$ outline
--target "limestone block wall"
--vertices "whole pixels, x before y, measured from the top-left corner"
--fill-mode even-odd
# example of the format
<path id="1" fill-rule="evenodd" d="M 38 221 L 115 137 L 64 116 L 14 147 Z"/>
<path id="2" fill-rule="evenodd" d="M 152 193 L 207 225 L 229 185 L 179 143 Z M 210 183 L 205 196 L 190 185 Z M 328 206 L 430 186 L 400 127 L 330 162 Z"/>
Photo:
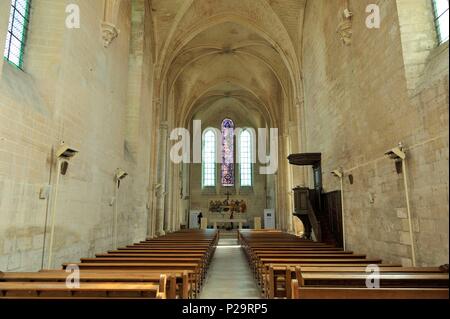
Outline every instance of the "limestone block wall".
<path id="1" fill-rule="evenodd" d="M 66 29 L 64 24 L 65 18 L 65 1 L 34 1 L 31 13 L 30 31 L 23 72 L 2 61 L 0 90 L 0 271 L 31 271 L 40 269 L 42 265 L 46 266 L 49 230 L 50 216 L 48 199 L 38 199 L 41 188 L 55 182 L 55 166 L 52 159 L 52 148 L 63 140 L 80 151 L 70 164 L 67 175 L 61 177 L 56 215 L 54 258 L 54 266 L 58 268 L 61 262 L 76 261 L 81 257 L 110 249 L 112 245 L 112 231 L 113 209 L 110 203 L 114 194 L 114 173 L 116 168 L 120 167 L 128 171 L 129 177 L 121 183 L 119 203 L 119 245 L 144 239 L 147 232 L 147 199 L 149 143 L 148 130 L 150 121 L 137 121 L 140 146 L 132 158 L 125 149 L 128 78 L 128 62 L 131 26 L 131 1 L 122 2 L 117 22 L 120 33 L 107 49 L 103 47 L 100 25 L 103 18 L 103 1 L 78 0 L 74 2 L 80 6 L 81 29 Z M 1 18 L 0 38 L 4 39 L 7 26 Z M 8 1 L 2 1 L 1 11 L 10 9 Z M 150 116 L 144 105 L 143 116 Z"/>
<path id="2" fill-rule="evenodd" d="M 325 192 L 339 189 L 339 182 L 328 172 L 342 166 L 346 175 L 353 175 L 353 185 L 347 177 L 344 182 L 347 249 L 383 258 L 385 262 L 411 264 L 411 255 L 403 178 L 402 174 L 397 174 L 393 161 L 385 158 L 383 153 L 403 141 L 407 151 L 407 163 L 417 264 L 423 266 L 448 263 L 448 128 L 448 43 L 428 51 L 421 74 L 411 73 L 411 60 L 407 60 L 406 73 L 404 51 L 412 46 L 412 34 L 402 35 L 398 17 L 396 1 L 375 1 L 381 8 L 381 29 L 369 29 L 365 27 L 366 6 L 374 1 L 349 1 L 350 9 L 353 13 L 352 44 L 345 46 L 335 32 L 341 20 L 342 4 L 337 1 L 307 1 L 303 45 L 303 65 L 307 142 L 307 151 L 321 152 L 323 160 L 323 179 Z M 414 76 L 413 82 L 418 83 L 413 92 L 408 76 Z M 408 41 L 408 45 L 402 46 L 402 40 Z"/>

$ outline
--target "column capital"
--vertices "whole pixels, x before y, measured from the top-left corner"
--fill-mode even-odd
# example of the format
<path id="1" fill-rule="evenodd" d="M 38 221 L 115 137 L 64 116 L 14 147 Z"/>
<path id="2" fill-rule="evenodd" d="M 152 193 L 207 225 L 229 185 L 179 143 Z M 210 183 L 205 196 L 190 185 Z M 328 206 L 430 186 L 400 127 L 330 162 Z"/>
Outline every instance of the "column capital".
<path id="1" fill-rule="evenodd" d="M 104 8 L 103 21 L 101 24 L 102 34 L 102 38 L 104 43 L 104 47 L 107 48 L 115 38 L 117 38 L 119 34 L 119 30 L 117 28 L 118 23 L 119 19 L 120 9 L 120 0 L 104 0 Z"/>
<path id="2" fill-rule="evenodd" d="M 114 39 L 118 37 L 119 33 L 119 31 L 116 26 L 111 23 L 105 22 L 104 21 L 101 25 L 103 43 L 105 48 L 109 47 L 109 46 Z"/>

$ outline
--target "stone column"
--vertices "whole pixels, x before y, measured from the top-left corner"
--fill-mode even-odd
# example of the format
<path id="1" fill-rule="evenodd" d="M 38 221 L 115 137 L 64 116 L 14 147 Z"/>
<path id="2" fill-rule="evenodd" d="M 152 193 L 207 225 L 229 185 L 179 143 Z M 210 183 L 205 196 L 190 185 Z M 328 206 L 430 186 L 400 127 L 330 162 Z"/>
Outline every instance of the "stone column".
<path id="1" fill-rule="evenodd" d="M 166 160 L 167 141 L 168 127 L 166 122 L 162 122 L 159 129 L 158 170 L 158 175 L 157 184 L 155 188 L 156 198 L 156 217 L 157 221 L 156 230 L 156 235 L 159 236 L 165 235 L 164 226 L 165 201 L 166 191 L 166 166 L 167 158 Z"/>
<path id="2" fill-rule="evenodd" d="M 298 141 L 297 152 L 300 153 L 307 152 L 306 141 L 306 127 L 305 118 L 306 116 L 304 108 L 304 100 L 299 100 L 296 104 L 296 118 L 298 127 L 297 130 L 297 134 Z M 308 172 L 308 166 L 300 166 L 295 169 L 299 171 L 300 182 L 299 180 L 301 186 L 305 186 L 309 185 Z"/>
<path id="3" fill-rule="evenodd" d="M 285 222 L 286 220 L 286 229 L 288 232 L 292 232 L 293 230 L 292 224 L 293 196 L 292 190 L 293 186 L 292 179 L 292 168 L 290 164 L 286 164 L 286 177 L 285 182 L 287 187 L 286 188 L 286 210 L 285 208 L 286 217 Z M 284 140 L 284 145 L 286 152 L 287 150 L 286 154 L 291 154 L 290 139 L 289 134 L 284 134 L 283 138 Z"/>
<path id="4" fill-rule="evenodd" d="M 284 231 L 289 231 L 292 224 L 291 221 L 292 221 L 290 217 L 292 214 L 290 202 L 290 196 L 289 194 L 291 191 L 289 184 L 289 172 L 288 163 L 286 159 L 289 150 L 288 145 L 288 140 L 287 135 L 288 134 L 284 133 L 279 136 L 279 164 L 277 176 L 277 214 L 279 221 L 277 224 L 280 229 Z"/>
<path id="5" fill-rule="evenodd" d="M 117 38 L 119 34 L 119 31 L 117 27 L 118 23 L 120 6 L 120 0 L 104 0 L 104 11 L 103 22 L 101 23 L 102 37 L 105 49 L 107 48 L 115 38 Z"/>
<path id="6" fill-rule="evenodd" d="M 283 156 L 284 152 L 284 139 L 281 134 L 278 138 L 278 143 L 279 147 L 278 154 L 279 158 L 277 175 L 276 176 L 276 189 L 277 193 L 276 206 L 276 212 L 277 220 L 276 224 L 278 229 L 285 231 L 286 229 L 285 217 L 286 217 L 285 207 L 286 189 L 286 180 L 285 176 L 286 172 L 284 168 L 284 160 Z"/>
<path id="7" fill-rule="evenodd" d="M 151 204 L 155 201 L 156 197 L 155 198 L 156 194 L 154 187 L 154 185 L 149 184 L 148 191 L 148 201 L 146 207 L 147 205 L 148 214 L 147 229 L 148 229 L 147 233 L 147 237 L 150 238 L 155 238 L 156 236 L 156 222 L 157 224 L 155 205 Z"/>
<path id="8" fill-rule="evenodd" d="M 177 187 L 176 178 L 176 173 L 175 175 L 176 166 L 173 162 L 169 161 L 168 178 L 168 184 L 167 182 L 168 190 L 167 213 L 167 229 L 171 232 L 177 231 L 175 226 L 177 218 L 176 213 L 177 209 L 176 208 Z"/>

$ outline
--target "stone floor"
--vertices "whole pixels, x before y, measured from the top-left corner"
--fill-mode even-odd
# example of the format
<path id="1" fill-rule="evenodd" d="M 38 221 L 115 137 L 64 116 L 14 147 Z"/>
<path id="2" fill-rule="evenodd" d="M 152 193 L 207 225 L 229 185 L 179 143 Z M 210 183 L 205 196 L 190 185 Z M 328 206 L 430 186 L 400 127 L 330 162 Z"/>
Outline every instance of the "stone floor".
<path id="1" fill-rule="evenodd" d="M 217 247 L 207 275 L 206 281 L 199 297 L 201 299 L 261 299 L 260 291 L 257 286 L 244 254 L 235 236 L 222 236 Z"/>

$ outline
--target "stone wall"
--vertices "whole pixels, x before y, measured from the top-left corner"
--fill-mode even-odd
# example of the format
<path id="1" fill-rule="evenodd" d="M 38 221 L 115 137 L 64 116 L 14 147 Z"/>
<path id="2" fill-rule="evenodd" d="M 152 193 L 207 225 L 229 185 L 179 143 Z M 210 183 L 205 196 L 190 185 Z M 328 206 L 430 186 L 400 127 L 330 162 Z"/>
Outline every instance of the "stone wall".
<path id="1" fill-rule="evenodd" d="M 81 29 L 65 29 L 65 1 L 34 1 L 31 13 L 30 30 L 23 72 L 3 61 L 0 83 L 0 185 L 0 270 L 15 271 L 39 270 L 47 261 L 49 236 L 50 214 L 48 199 L 39 199 L 40 190 L 47 185 L 54 185 L 56 172 L 52 148 L 62 141 L 81 151 L 70 163 L 67 175 L 61 177 L 56 212 L 54 255 L 53 267 L 59 267 L 61 262 L 76 261 L 83 256 L 90 256 L 111 248 L 113 208 L 110 204 L 114 194 L 114 175 L 116 168 L 120 167 L 128 171 L 129 176 L 121 185 L 119 199 L 119 245 L 144 239 L 147 233 L 147 212 L 148 158 L 150 154 L 148 119 L 150 115 L 144 102 L 141 107 L 141 113 L 144 117 L 137 121 L 139 136 L 139 144 L 132 157 L 124 146 L 127 124 L 128 59 L 130 48 L 131 18 L 131 2 L 122 2 L 116 26 L 120 31 L 119 37 L 112 42 L 108 48 L 104 48 L 100 25 L 103 19 L 103 1 L 78 0 L 74 2 L 80 6 Z M 6 31 L 6 25 L 2 15 L 0 29 L 2 44 Z M 1 12 L 9 11 L 9 1 L 2 1 Z"/>
<path id="2" fill-rule="evenodd" d="M 346 176 L 353 175 L 354 181 L 352 185 L 346 177 L 344 183 L 347 248 L 374 257 L 381 257 L 386 262 L 412 264 L 403 175 L 396 172 L 394 161 L 384 158 L 384 152 L 403 142 L 407 152 L 407 168 L 417 265 L 440 265 L 448 261 L 448 43 L 429 51 L 420 76 L 411 71 L 411 59 L 405 67 L 404 51 L 413 43 L 410 32 L 407 39 L 400 30 L 396 1 L 376 1 L 381 10 L 381 29 L 368 29 L 365 25 L 366 16 L 365 7 L 374 1 L 350 1 L 350 10 L 354 12 L 351 45 L 344 45 L 336 33 L 337 26 L 342 20 L 342 2 L 320 0 L 307 2 L 305 17 L 303 48 L 303 65 L 307 142 L 307 150 L 311 152 L 321 152 L 323 160 L 323 179 L 325 192 L 339 189 L 339 182 L 328 172 L 339 167 L 344 169 Z M 411 82 L 418 83 L 413 92 L 408 76 L 414 76 Z M 408 41 L 408 45 L 402 46 L 402 40 Z M 434 32 L 430 32 L 428 36 L 434 38 Z"/>

